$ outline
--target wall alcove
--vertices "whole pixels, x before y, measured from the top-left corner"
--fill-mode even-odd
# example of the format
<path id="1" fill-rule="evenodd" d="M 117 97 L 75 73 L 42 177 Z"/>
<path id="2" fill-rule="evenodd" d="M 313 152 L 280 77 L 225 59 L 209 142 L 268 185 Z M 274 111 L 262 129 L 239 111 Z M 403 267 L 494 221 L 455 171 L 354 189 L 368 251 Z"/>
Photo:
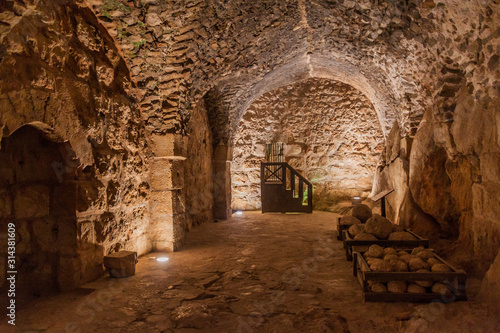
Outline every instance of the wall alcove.
<path id="1" fill-rule="evenodd" d="M 11 135 L 2 139 L 0 153 L 0 195 L 2 199 L 0 207 L 0 223 L 3 242 L 7 241 L 7 226 L 11 223 L 15 224 L 17 282 L 18 298 L 21 302 L 56 291 L 67 290 L 76 286 L 79 280 L 79 269 L 80 265 L 77 246 L 76 213 L 76 193 L 75 186 L 76 165 L 75 154 L 68 143 L 51 141 L 42 131 L 31 125 L 24 125 Z M 5 272 L 7 246 L 2 246 L 2 254 L 1 271 Z M 6 287 L 5 278 L 1 278 L 3 291 Z"/>

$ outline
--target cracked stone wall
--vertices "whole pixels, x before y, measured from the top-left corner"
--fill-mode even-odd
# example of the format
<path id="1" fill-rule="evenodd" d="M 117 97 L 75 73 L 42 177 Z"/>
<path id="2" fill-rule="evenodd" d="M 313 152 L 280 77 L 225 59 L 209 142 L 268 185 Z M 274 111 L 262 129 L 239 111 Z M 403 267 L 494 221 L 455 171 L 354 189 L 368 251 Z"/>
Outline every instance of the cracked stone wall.
<path id="1" fill-rule="evenodd" d="M 266 143 L 282 142 L 286 144 L 285 156 L 288 163 L 313 183 L 313 204 L 315 209 L 334 209 L 339 201 L 357 195 L 366 195 L 371 191 L 373 175 L 384 143 L 384 139 L 376 113 L 368 99 L 354 88 L 340 82 L 321 79 L 311 79 L 287 86 L 264 94 L 247 109 L 236 134 L 231 168 L 233 209 L 248 210 L 261 208 L 260 189 L 260 162 L 264 160 L 264 149 Z"/>
<path id="2" fill-rule="evenodd" d="M 2 179 L 2 188 L 10 191 L 13 201 L 2 195 L 1 249 L 6 249 L 6 222 L 14 222 L 17 228 L 18 250 L 22 259 L 26 255 L 35 257 L 37 247 L 23 246 L 24 242 L 31 237 L 42 249 L 50 240 L 60 245 L 72 237 L 72 250 L 56 264 L 67 274 L 69 280 L 59 284 L 59 289 L 67 289 L 103 275 L 103 256 L 121 249 L 134 250 L 143 255 L 152 248 L 147 232 L 149 213 L 148 147 L 146 143 L 144 127 L 131 90 L 132 86 L 128 69 L 112 39 L 90 9 L 77 2 L 34 1 L 18 2 L 8 1 L 2 3 L 0 37 L 0 137 L 9 140 L 28 124 L 54 142 L 62 142 L 70 148 L 64 149 L 50 161 L 43 153 L 43 145 L 38 152 L 36 142 L 28 149 L 31 159 L 40 154 L 40 172 L 44 170 L 47 178 L 61 179 L 65 192 L 61 204 L 73 215 L 72 228 L 64 228 L 60 225 L 48 226 L 39 221 L 39 214 L 47 214 L 49 220 L 57 214 L 56 206 L 47 205 L 30 215 L 33 210 L 34 196 L 38 197 L 40 205 L 48 200 L 42 183 L 35 192 L 22 189 L 23 168 L 2 163 L 2 175 L 12 175 Z M 9 148 L 13 162 L 22 158 L 23 150 Z M 19 269 L 29 269 L 30 262 L 21 260 Z M 5 272 L 5 257 L 0 258 L 0 271 Z M 18 216 L 24 210 L 25 216 Z"/>

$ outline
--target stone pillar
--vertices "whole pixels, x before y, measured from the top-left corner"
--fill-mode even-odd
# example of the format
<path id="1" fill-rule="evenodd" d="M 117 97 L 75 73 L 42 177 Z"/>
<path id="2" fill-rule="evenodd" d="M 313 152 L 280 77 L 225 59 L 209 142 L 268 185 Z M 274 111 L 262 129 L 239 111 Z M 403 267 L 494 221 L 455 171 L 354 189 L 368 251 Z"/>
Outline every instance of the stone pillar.
<path id="1" fill-rule="evenodd" d="M 215 147 L 213 161 L 213 193 L 214 203 L 213 210 L 214 218 L 224 220 L 229 218 L 232 214 L 231 205 L 231 148 L 226 145 L 219 144 Z"/>
<path id="2" fill-rule="evenodd" d="M 150 209 L 151 217 L 149 233 L 153 249 L 157 251 L 174 251 L 178 249 L 184 239 L 185 233 L 185 215 L 184 180 L 185 146 L 185 141 L 183 136 L 175 134 L 168 134 L 166 135 L 153 135 L 151 141 L 153 154 L 154 156 L 150 162 L 150 174 L 151 190 Z"/>

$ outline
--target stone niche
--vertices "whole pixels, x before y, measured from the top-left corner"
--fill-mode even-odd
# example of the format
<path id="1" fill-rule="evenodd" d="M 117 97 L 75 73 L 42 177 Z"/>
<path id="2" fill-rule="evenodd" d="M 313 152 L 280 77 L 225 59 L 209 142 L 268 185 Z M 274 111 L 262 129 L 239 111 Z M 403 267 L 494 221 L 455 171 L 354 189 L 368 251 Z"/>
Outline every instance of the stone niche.
<path id="1" fill-rule="evenodd" d="M 9 223 L 15 224 L 17 284 L 18 299 L 24 300 L 59 290 L 69 290 L 80 283 L 80 259 L 77 247 L 76 197 L 75 168 L 70 168 L 74 155 L 69 144 L 53 142 L 44 137 L 41 131 L 29 125 L 22 127 L 1 142 L 0 157 L 0 220 L 1 254 L 0 269 L 2 275 L 6 273 L 7 227 Z M 3 275 L 0 280 L 2 294 L 6 293 L 6 280 Z"/>
<path id="2" fill-rule="evenodd" d="M 266 143 L 277 142 L 286 142 L 286 161 L 313 183 L 314 208 L 324 210 L 337 210 L 339 202 L 350 199 L 354 195 L 367 196 L 372 186 L 372 180 L 379 156 L 383 148 L 384 139 L 376 112 L 370 102 L 362 93 L 350 86 L 339 82 L 323 79 L 310 79 L 282 87 L 261 96 L 248 108 L 241 121 L 235 136 L 233 158 L 231 169 L 232 187 L 232 208 L 244 210 L 260 209 L 260 162 L 264 160 L 264 148 Z"/>

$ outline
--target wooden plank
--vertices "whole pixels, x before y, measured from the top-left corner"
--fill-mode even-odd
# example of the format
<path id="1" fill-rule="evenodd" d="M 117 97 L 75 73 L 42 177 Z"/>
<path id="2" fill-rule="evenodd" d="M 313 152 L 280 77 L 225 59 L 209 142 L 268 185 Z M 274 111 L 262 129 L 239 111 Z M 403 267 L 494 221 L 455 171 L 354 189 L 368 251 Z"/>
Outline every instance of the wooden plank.
<path id="1" fill-rule="evenodd" d="M 337 224 L 337 239 L 341 241 L 342 241 L 344 240 L 343 231 L 346 230 L 346 232 L 351 225 L 347 224 L 344 224 L 340 223 L 340 221 L 341 217 L 338 217 Z"/>
<path id="2" fill-rule="evenodd" d="M 410 293 L 382 293 L 364 292 L 364 302 L 401 302 L 424 303 L 429 303 L 435 300 L 441 300 L 445 303 L 449 303 L 455 301 L 467 301 L 467 297 L 463 294 L 459 295 L 444 295 L 433 293 L 418 293 L 414 294 Z"/>
<path id="3" fill-rule="evenodd" d="M 394 189 L 388 189 L 390 190 L 385 190 L 372 197 L 371 200 L 375 202 L 381 199 L 394 191 Z"/>
<path id="4" fill-rule="evenodd" d="M 356 278 L 357 272 L 357 267 L 356 263 L 358 262 L 358 253 L 355 252 L 353 255 L 353 276 L 355 276 Z"/>
<path id="5" fill-rule="evenodd" d="M 435 253 L 433 251 L 433 253 L 437 259 L 438 259 L 444 263 L 445 264 L 449 266 L 453 271 L 457 272 L 461 272 L 465 273 L 465 271 L 463 270 L 458 269 L 449 263 L 444 259 Z"/>
<path id="6" fill-rule="evenodd" d="M 357 267 L 353 267 L 353 271 L 356 270 L 356 275 L 363 291 L 363 297 L 366 302 L 430 302 L 436 300 L 440 300 L 446 303 L 457 301 L 467 301 L 465 290 L 466 275 L 464 271 L 456 270 L 453 272 L 430 272 L 426 273 L 406 272 L 375 272 L 370 269 L 363 255 L 365 253 L 360 251 L 354 253 L 356 260 L 352 263 Z M 409 282 L 427 280 L 442 282 L 448 285 L 453 292 L 448 295 L 443 295 L 431 292 L 414 294 L 410 293 L 375 293 L 368 290 L 367 281 L 389 282 L 387 281 L 400 280 Z M 443 259 L 433 252 L 436 258 L 448 265 Z M 454 280 L 455 283 L 449 282 Z"/>

